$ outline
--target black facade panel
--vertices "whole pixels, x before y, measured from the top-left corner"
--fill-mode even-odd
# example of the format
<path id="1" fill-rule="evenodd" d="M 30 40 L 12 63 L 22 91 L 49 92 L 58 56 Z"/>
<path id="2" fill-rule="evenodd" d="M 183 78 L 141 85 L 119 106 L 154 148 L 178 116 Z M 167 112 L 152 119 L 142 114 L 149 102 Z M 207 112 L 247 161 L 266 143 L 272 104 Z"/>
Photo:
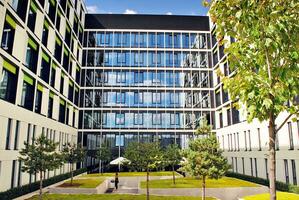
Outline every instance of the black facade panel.
<path id="1" fill-rule="evenodd" d="M 87 14 L 85 17 L 85 28 L 88 29 L 134 29 L 157 30 L 183 30 L 206 31 L 210 31 L 209 24 L 209 20 L 208 16 L 190 16 L 168 15 L 142 15 L 112 14 Z"/>

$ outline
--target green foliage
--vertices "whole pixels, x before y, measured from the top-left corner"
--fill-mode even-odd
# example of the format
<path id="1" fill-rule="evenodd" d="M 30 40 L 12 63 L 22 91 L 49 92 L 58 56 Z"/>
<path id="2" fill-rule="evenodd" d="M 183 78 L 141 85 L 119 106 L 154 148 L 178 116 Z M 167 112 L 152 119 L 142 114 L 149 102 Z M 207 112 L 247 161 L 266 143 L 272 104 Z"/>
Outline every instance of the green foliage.
<path id="1" fill-rule="evenodd" d="M 180 149 L 178 145 L 176 144 L 171 144 L 166 147 L 166 148 L 163 152 L 163 162 L 167 163 L 166 164 L 166 165 L 175 166 L 179 164 L 182 159 L 182 157 Z"/>
<path id="2" fill-rule="evenodd" d="M 188 173 L 193 176 L 203 178 L 219 179 L 226 173 L 229 168 L 227 161 L 222 155 L 222 151 L 219 147 L 219 144 L 215 135 L 211 134 L 207 137 L 205 137 L 196 139 L 189 144 L 189 149 L 185 149 L 184 155 L 188 161 L 182 165 L 182 170 Z"/>
<path id="3" fill-rule="evenodd" d="M 199 126 L 196 131 L 196 134 L 199 135 L 206 135 L 211 133 L 212 128 L 209 124 L 208 126 L 208 122 L 206 118 L 202 118 L 200 121 Z"/>
<path id="4" fill-rule="evenodd" d="M 36 139 L 35 138 L 32 145 L 26 142 L 23 144 L 25 144 L 25 148 L 21 149 L 20 154 L 19 160 L 23 162 L 22 169 L 23 172 L 27 172 L 33 174 L 47 171 L 48 170 L 52 170 L 56 169 L 60 166 L 61 166 L 63 162 L 63 158 L 62 155 L 55 151 L 58 145 L 58 144 L 48 139 L 43 135 Z"/>
<path id="5" fill-rule="evenodd" d="M 128 146 L 125 151 L 124 157 L 126 158 L 131 162 L 127 165 L 133 170 L 138 170 L 136 171 L 147 170 L 152 170 L 157 168 L 162 162 L 162 154 L 158 143 L 143 143 L 133 142 L 128 145 Z"/>
<path id="6" fill-rule="evenodd" d="M 39 182 L 36 182 L 29 184 L 21 186 L 22 187 L 13 188 L 4 192 L 1 192 L 0 195 L 0 199 L 10 200 L 21 196 L 35 191 L 39 189 Z M 67 174 L 63 174 L 53 177 L 52 177 L 43 181 L 43 187 L 47 187 L 48 186 L 56 183 L 62 181 L 71 177 L 71 174 L 69 173 L 65 173 Z M 83 173 L 86 172 L 86 168 L 84 168 L 74 171 L 74 175 L 78 175 Z"/>
<path id="7" fill-rule="evenodd" d="M 216 33 L 220 43 L 228 45 L 225 51 L 228 55 L 228 60 L 230 67 L 234 72 L 233 77 L 223 77 L 224 86 L 229 92 L 232 100 L 238 100 L 247 107 L 247 116 L 249 122 L 257 118 L 261 121 L 269 119 L 269 114 L 273 113 L 273 117 L 277 117 L 280 112 L 287 111 L 294 114 L 298 114 L 298 106 L 294 99 L 299 93 L 299 22 L 299 5 L 298 0 L 265 0 L 261 1 L 251 0 L 241 1 L 243 0 L 210 1 L 210 3 L 206 0 L 205 4 L 210 6 L 210 13 L 212 20 L 217 24 Z M 236 42 L 231 44 L 225 39 L 226 35 L 235 38 Z M 285 103 L 291 101 L 291 107 Z"/>
<path id="8" fill-rule="evenodd" d="M 268 186 L 269 184 L 269 180 L 263 179 L 264 178 L 254 177 L 242 174 L 230 172 L 227 172 L 225 176 L 232 177 L 248 181 L 256 183 L 262 185 Z M 294 185 L 288 184 L 282 182 L 276 181 L 276 186 L 277 190 L 282 191 L 294 193 L 299 194 L 299 187 Z"/>
<path id="9" fill-rule="evenodd" d="M 84 158 L 86 153 L 84 149 L 79 145 L 67 143 L 68 144 L 64 145 L 62 152 L 63 157 L 65 161 L 66 162 L 72 164 L 79 162 L 82 162 Z"/>
<path id="10" fill-rule="evenodd" d="M 106 163 L 107 162 L 111 159 L 112 155 L 111 156 L 111 151 L 108 146 L 103 144 L 98 150 L 96 155 L 97 157 L 97 159 L 102 160 L 102 162 Z"/>
<path id="11" fill-rule="evenodd" d="M 277 194 L 277 199 L 280 200 L 298 200 L 299 198 L 299 196 L 291 193 L 279 192 Z M 245 200 L 267 200 L 271 197 L 270 196 L 269 194 L 260 194 L 256 195 L 252 195 L 242 198 Z"/>

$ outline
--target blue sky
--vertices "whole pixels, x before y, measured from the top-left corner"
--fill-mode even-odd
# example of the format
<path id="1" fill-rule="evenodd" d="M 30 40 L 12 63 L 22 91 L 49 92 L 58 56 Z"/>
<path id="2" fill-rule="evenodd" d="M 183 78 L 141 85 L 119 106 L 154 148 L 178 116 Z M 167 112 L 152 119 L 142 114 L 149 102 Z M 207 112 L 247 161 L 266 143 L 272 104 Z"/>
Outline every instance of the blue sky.
<path id="1" fill-rule="evenodd" d="M 85 0 L 87 8 L 90 13 L 107 13 L 120 14 L 124 13 L 131 14 L 163 14 L 184 15 L 207 15 L 207 8 L 202 6 L 202 0 Z"/>

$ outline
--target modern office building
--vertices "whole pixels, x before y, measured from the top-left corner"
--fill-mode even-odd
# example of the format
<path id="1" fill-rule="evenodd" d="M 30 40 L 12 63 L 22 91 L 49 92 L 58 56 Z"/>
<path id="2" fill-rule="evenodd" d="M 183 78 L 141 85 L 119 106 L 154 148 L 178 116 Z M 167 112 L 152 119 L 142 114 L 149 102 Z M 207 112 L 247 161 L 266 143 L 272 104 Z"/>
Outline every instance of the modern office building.
<path id="1" fill-rule="evenodd" d="M 174 143 L 185 149 L 192 138 L 200 120 L 205 117 L 212 126 L 225 153 L 235 172 L 264 178 L 268 177 L 267 143 L 268 139 L 267 124 L 255 121 L 249 125 L 246 121 L 245 111 L 235 109 L 216 72 L 219 68 L 226 76 L 231 73 L 224 51 L 224 47 L 218 45 L 214 32 L 215 25 L 211 24 L 208 16 L 129 15 L 86 14 L 84 2 L 80 0 L 0 0 L 0 135 L 0 191 L 27 184 L 38 180 L 38 175 L 21 173 L 21 164 L 18 160 L 18 151 L 24 147 L 23 142 L 28 142 L 42 134 L 59 143 L 59 150 L 67 142 L 80 143 L 89 150 L 85 164 L 91 166 L 99 163 L 95 156 L 95 150 L 105 144 L 109 146 L 114 157 L 122 155 L 126 146 L 132 141 L 147 142 L 159 141 L 162 146 Z M 279 181 L 297 184 L 299 150 L 299 123 L 288 122 L 278 134 L 277 172 Z M 64 166 L 59 169 L 46 173 L 46 178 L 68 172 L 68 167 Z M 227 38 L 230 42 L 234 42 L 232 38 Z"/>
<path id="2" fill-rule="evenodd" d="M 82 51 L 83 28 L 85 15 L 85 6 L 81 0 L 72 1 L 68 0 L 6 0 L 0 0 L 0 36 L 1 40 L 0 55 L 0 167 L 0 191 L 2 191 L 39 180 L 37 175 L 21 173 L 21 164 L 18 160 L 18 151 L 24 147 L 24 141 L 28 142 L 42 134 L 59 143 L 59 149 L 66 142 L 77 143 L 77 130 L 79 111 L 78 103 L 79 97 L 79 87 Z M 46 173 L 46 178 L 67 172 L 69 166 L 64 166 L 59 169 Z"/>
<path id="3" fill-rule="evenodd" d="M 185 148 L 189 139 L 193 137 L 198 121 L 202 116 L 206 116 L 209 121 L 213 121 L 213 105 L 211 100 L 213 96 L 211 58 L 210 53 L 210 38 L 209 17 L 152 15 L 108 15 L 96 14 L 94 15 L 86 15 L 83 46 L 82 74 L 80 96 L 80 115 L 79 134 L 88 150 L 96 150 L 103 144 L 108 145 L 111 149 L 113 157 L 119 157 L 127 145 L 133 141 L 151 142 L 158 141 L 163 147 L 176 142 L 180 147 Z M 94 152 L 90 151 L 92 155 L 88 159 L 88 163 L 95 163 Z"/>

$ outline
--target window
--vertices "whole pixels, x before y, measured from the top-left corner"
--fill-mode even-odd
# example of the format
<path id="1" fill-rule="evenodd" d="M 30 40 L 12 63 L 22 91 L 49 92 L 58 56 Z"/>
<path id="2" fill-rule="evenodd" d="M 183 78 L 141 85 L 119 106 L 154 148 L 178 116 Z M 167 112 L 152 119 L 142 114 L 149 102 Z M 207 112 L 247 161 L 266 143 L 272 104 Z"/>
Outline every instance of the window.
<path id="1" fill-rule="evenodd" d="M 64 52 L 63 63 L 63 67 L 67 72 L 69 69 L 70 61 L 69 52 L 66 48 L 64 48 Z"/>
<path id="2" fill-rule="evenodd" d="M 125 102 L 125 93 L 123 92 L 117 92 L 116 95 L 116 103 L 119 104 L 124 104 Z"/>
<path id="3" fill-rule="evenodd" d="M 179 104 L 179 93 L 170 93 L 170 104 L 177 104 L 175 105 Z"/>
<path id="4" fill-rule="evenodd" d="M 19 138 L 20 126 L 20 122 L 18 119 L 16 122 L 15 134 L 14 145 L 14 150 L 18 150 L 19 144 Z"/>
<path id="5" fill-rule="evenodd" d="M 152 93 L 152 100 L 154 104 L 156 103 L 157 104 L 161 104 L 161 93 L 155 92 L 157 93 L 153 92 L 155 93 Z"/>
<path id="6" fill-rule="evenodd" d="M 43 87 L 43 86 L 39 84 L 38 83 L 36 92 L 35 107 L 35 112 L 40 114 L 41 113 L 42 103 Z"/>
<path id="7" fill-rule="evenodd" d="M 47 12 L 52 22 L 55 23 L 55 19 L 56 5 L 56 1 L 54 0 L 49 0 L 48 7 L 48 12 Z"/>
<path id="8" fill-rule="evenodd" d="M 1 45 L 1 48 L 5 50 L 7 53 L 12 54 L 14 40 L 16 25 L 16 23 L 12 17 L 8 14 L 6 14 L 5 21 L 3 29 Z"/>
<path id="9" fill-rule="evenodd" d="M 251 133 L 249 129 L 248 132 L 248 137 L 249 147 L 249 151 L 253 150 L 251 148 Z"/>
<path id="10" fill-rule="evenodd" d="M 14 10 L 23 21 L 25 21 L 26 15 L 26 9 L 23 8 L 27 8 L 27 5 L 28 1 L 18 0 L 12 0 L 11 3 L 11 5 Z"/>
<path id="11" fill-rule="evenodd" d="M 237 150 L 240 151 L 240 147 L 239 138 L 239 132 L 237 132 Z"/>
<path id="12" fill-rule="evenodd" d="M 12 123 L 12 119 L 9 118 L 8 121 L 7 126 L 6 137 L 6 141 L 5 150 L 10 150 L 11 142 L 11 133 Z"/>
<path id="13" fill-rule="evenodd" d="M 49 83 L 50 66 L 50 59 L 48 55 L 46 53 L 42 52 L 42 58 L 40 71 L 40 75 L 41 79 L 45 81 L 47 83 Z"/>
<path id="14" fill-rule="evenodd" d="M 236 171 L 238 174 L 238 159 L 239 158 L 235 157 L 235 161 Z"/>
<path id="15" fill-rule="evenodd" d="M 179 113 L 171 113 L 170 116 L 170 121 L 171 125 L 179 125 L 180 118 L 179 117 Z"/>
<path id="16" fill-rule="evenodd" d="M 245 166 L 244 157 L 242 157 L 242 171 L 244 175 L 245 173 Z"/>
<path id="17" fill-rule="evenodd" d="M 70 47 L 71 39 L 71 30 L 69 25 L 68 24 L 67 22 L 66 24 L 65 39 L 66 44 Z"/>
<path id="18" fill-rule="evenodd" d="M 33 108 L 34 91 L 35 87 L 35 80 L 28 75 L 26 74 L 24 74 L 23 81 L 24 79 L 23 84 L 21 100 L 21 106 L 29 110 L 32 110 Z"/>
<path id="19" fill-rule="evenodd" d="M 254 158 L 255 166 L 255 176 L 258 177 L 258 169 L 257 158 Z"/>
<path id="20" fill-rule="evenodd" d="M 69 82 L 69 87 L 68 94 L 68 98 L 72 103 L 74 99 L 74 84 L 70 79 Z"/>
<path id="21" fill-rule="evenodd" d="M 288 160 L 286 159 L 284 159 L 284 163 L 285 173 L 285 179 L 287 184 L 289 184 L 289 173 L 288 164 Z"/>
<path id="22" fill-rule="evenodd" d="M 15 180 L 16 166 L 17 160 L 13 160 L 12 163 L 11 179 L 11 188 L 14 188 L 15 186 Z"/>
<path id="23" fill-rule="evenodd" d="M 258 149 L 260 152 L 262 148 L 261 147 L 261 141 L 260 128 L 257 129 L 258 137 L 258 145 L 259 145 Z"/>
<path id="24" fill-rule="evenodd" d="M 153 113 L 152 117 L 153 115 L 153 125 L 161 125 L 161 113 Z"/>
<path id="25" fill-rule="evenodd" d="M 3 60 L 3 66 L 2 73 L 0 77 L 0 99 L 2 99 L 11 103 L 15 103 L 16 97 L 17 86 L 18 76 L 18 70 L 16 67 L 5 60 Z"/>
<path id="26" fill-rule="evenodd" d="M 143 104 L 143 93 L 141 92 L 135 92 L 134 95 L 134 104 Z"/>
<path id="27" fill-rule="evenodd" d="M 34 32 L 36 20 L 37 7 L 34 1 L 31 0 L 31 2 L 29 12 L 28 18 L 27 25 L 32 32 Z"/>
<path id="28" fill-rule="evenodd" d="M 48 40 L 49 30 L 49 23 L 46 19 L 44 22 L 42 37 L 42 44 L 47 47 Z"/>
<path id="29" fill-rule="evenodd" d="M 245 151 L 247 151 L 247 138 L 246 131 L 244 131 L 244 135 L 245 143 Z"/>
<path id="30" fill-rule="evenodd" d="M 65 123 L 66 111 L 66 102 L 62 99 L 60 99 L 59 115 L 59 122 L 64 123 Z"/>
<path id="31" fill-rule="evenodd" d="M 79 85 L 80 81 L 80 68 L 78 65 L 76 68 L 76 81 Z"/>
<path id="32" fill-rule="evenodd" d="M 123 147 L 124 145 L 124 135 L 116 135 L 115 142 L 115 146 L 119 147 L 119 146 Z"/>
<path id="33" fill-rule="evenodd" d="M 297 185 L 297 181 L 296 170 L 296 164 L 295 160 L 291 160 L 292 168 L 293 181 L 293 185 Z"/>
<path id="34" fill-rule="evenodd" d="M 134 72 L 134 83 L 143 83 L 144 79 L 144 75 L 143 72 Z"/>
<path id="35" fill-rule="evenodd" d="M 48 116 L 49 118 L 53 118 L 53 112 L 54 98 L 54 93 L 52 92 L 50 92 L 48 106 Z"/>
<path id="36" fill-rule="evenodd" d="M 61 62 L 62 47 L 62 43 L 59 37 L 57 36 L 56 35 L 55 45 L 54 56 L 58 62 Z"/>
<path id="37" fill-rule="evenodd" d="M 62 15 L 60 10 L 58 7 L 57 15 L 56 24 L 56 28 L 59 32 L 60 30 L 61 18 L 61 14 Z"/>
<path id="38" fill-rule="evenodd" d="M 288 122 L 288 126 L 289 138 L 289 146 L 290 150 L 294 150 L 293 134 L 292 129 L 292 123 L 290 122 Z"/>
<path id="39" fill-rule="evenodd" d="M 60 93 L 63 94 L 64 90 L 64 77 L 65 75 L 62 71 L 61 75 L 60 84 Z"/>
<path id="40" fill-rule="evenodd" d="M 126 83 L 126 72 L 116 72 L 116 82 L 119 83 Z"/>
<path id="41" fill-rule="evenodd" d="M 250 162 L 251 172 L 251 176 L 254 176 L 253 171 L 253 160 L 254 159 L 250 158 Z"/>
<path id="42" fill-rule="evenodd" d="M 265 158 L 265 169 L 266 179 L 269 180 L 268 166 L 268 160 L 269 159 Z"/>
<path id="43" fill-rule="evenodd" d="M 125 123 L 125 115 L 122 113 L 118 113 L 120 114 L 116 114 L 116 125 L 124 125 Z"/>
<path id="44" fill-rule="evenodd" d="M 38 46 L 36 42 L 32 39 L 29 36 L 28 43 L 26 54 L 26 58 L 25 63 L 26 67 L 30 69 L 32 72 L 36 73 L 37 66 L 38 50 Z"/>
<path id="45" fill-rule="evenodd" d="M 143 113 L 134 113 L 134 125 L 143 125 Z"/>
<path id="46" fill-rule="evenodd" d="M 50 85 L 54 88 L 55 87 L 56 75 L 56 71 L 57 65 L 54 63 L 52 63 L 51 68 L 50 81 Z"/>

